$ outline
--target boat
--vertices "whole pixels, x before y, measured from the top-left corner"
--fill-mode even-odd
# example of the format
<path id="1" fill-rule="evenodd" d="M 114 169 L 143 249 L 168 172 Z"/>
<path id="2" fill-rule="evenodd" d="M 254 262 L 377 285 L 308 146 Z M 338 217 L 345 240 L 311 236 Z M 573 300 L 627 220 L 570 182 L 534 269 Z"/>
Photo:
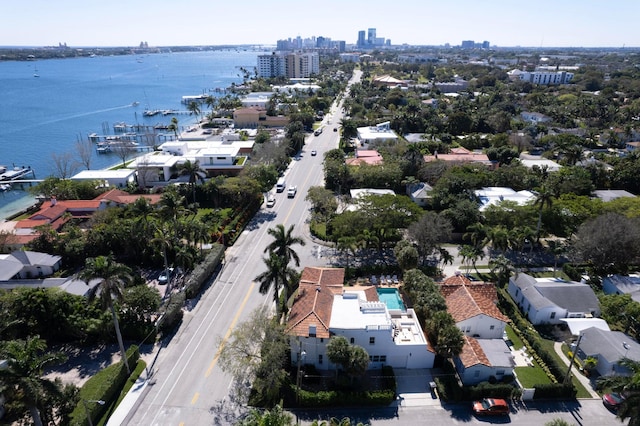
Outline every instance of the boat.
<path id="1" fill-rule="evenodd" d="M 3 192 L 11 190 L 11 185 L 9 184 L 0 184 L 0 192 Z"/>
<path id="2" fill-rule="evenodd" d="M 162 111 L 158 110 L 150 110 L 148 109 L 143 112 L 143 116 L 150 117 L 154 116 L 160 113 Z"/>
<path id="3" fill-rule="evenodd" d="M 37 66 L 34 66 L 34 72 L 33 76 L 36 78 L 38 78 L 41 76 L 38 73 Z"/>

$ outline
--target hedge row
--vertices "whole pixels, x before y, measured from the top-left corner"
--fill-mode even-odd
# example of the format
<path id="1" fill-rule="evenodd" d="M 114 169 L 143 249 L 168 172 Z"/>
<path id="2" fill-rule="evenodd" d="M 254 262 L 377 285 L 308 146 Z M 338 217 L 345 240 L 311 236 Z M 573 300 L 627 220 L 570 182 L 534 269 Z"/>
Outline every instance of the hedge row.
<path id="1" fill-rule="evenodd" d="M 214 244 L 204 260 L 197 265 L 187 278 L 185 282 L 186 298 L 192 298 L 198 295 L 202 287 L 211 277 L 220 264 L 224 256 L 225 248 L 220 244 Z"/>
<path id="2" fill-rule="evenodd" d="M 105 411 L 119 396 L 122 389 L 125 385 L 129 375 L 123 362 L 121 361 L 98 372 L 85 383 L 79 392 L 79 403 L 71 414 L 70 426 L 84 426 L 87 422 L 87 411 L 93 422 L 102 417 Z M 134 368 L 140 356 L 139 349 L 136 345 L 132 345 L 127 351 L 127 356 L 129 367 Z M 101 405 L 96 402 L 85 402 L 87 401 L 103 401 L 106 403 Z"/>
<path id="3" fill-rule="evenodd" d="M 517 387 L 507 383 L 496 383 L 482 382 L 478 385 L 472 386 L 461 387 L 456 377 L 455 370 L 450 363 L 446 362 L 443 367 L 444 375 L 435 379 L 438 394 L 441 399 L 448 402 L 454 402 L 475 400 L 487 397 L 492 397 L 510 399 L 515 399 L 521 397 L 521 390 Z"/>
<path id="4" fill-rule="evenodd" d="M 157 323 L 157 329 L 165 333 L 174 329 L 177 324 L 179 324 L 183 317 L 183 309 L 186 299 L 186 292 L 172 293 L 169 300 L 165 306 L 160 318 Z"/>
<path id="5" fill-rule="evenodd" d="M 534 399 L 575 399 L 577 392 L 576 388 L 571 384 L 552 383 L 550 384 L 539 384 L 534 386 L 535 391 L 534 395 Z"/>
<path id="6" fill-rule="evenodd" d="M 395 390 L 385 389 L 386 390 L 353 392 L 339 391 L 313 391 L 299 390 L 298 396 L 299 400 L 299 406 L 306 407 L 318 407 L 373 406 L 385 406 L 394 401 L 396 394 Z"/>
<path id="7" fill-rule="evenodd" d="M 499 303 L 500 308 L 512 321 L 512 327 L 514 331 L 530 351 L 533 357 L 538 364 L 546 373 L 552 382 L 557 383 L 564 374 L 564 368 L 559 365 L 555 357 L 546 350 L 542 343 L 538 333 L 527 320 L 523 318 L 518 308 L 504 289 L 498 289 Z"/>

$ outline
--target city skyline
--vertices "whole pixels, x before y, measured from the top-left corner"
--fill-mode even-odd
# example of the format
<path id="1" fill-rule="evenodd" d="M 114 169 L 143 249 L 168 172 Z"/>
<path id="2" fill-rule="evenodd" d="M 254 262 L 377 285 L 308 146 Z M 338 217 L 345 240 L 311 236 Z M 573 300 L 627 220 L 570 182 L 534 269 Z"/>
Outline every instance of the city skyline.
<path id="1" fill-rule="evenodd" d="M 517 7 L 505 0 L 493 0 L 489 3 L 470 0 L 436 1 L 432 0 L 395 2 L 391 11 L 388 1 L 372 0 L 307 2 L 280 0 L 266 7 L 264 2 L 246 0 L 241 9 L 232 4 L 198 0 L 187 0 L 178 3 L 165 0 L 113 0 L 109 2 L 82 2 L 78 0 L 33 0 L 28 2 L 11 2 L 4 6 L 3 24 L 0 28 L 0 46 L 56 46 L 62 42 L 71 47 L 94 46 L 138 46 L 142 41 L 154 46 L 274 44 L 280 39 L 321 36 L 355 45 L 359 31 L 375 28 L 380 36 L 391 40 L 391 45 L 459 45 L 463 40 L 490 41 L 492 46 L 511 47 L 640 47 L 640 33 L 631 31 L 640 12 L 640 3 L 627 0 L 612 0 L 606 3 L 598 0 L 571 0 L 562 2 L 543 0 Z"/>

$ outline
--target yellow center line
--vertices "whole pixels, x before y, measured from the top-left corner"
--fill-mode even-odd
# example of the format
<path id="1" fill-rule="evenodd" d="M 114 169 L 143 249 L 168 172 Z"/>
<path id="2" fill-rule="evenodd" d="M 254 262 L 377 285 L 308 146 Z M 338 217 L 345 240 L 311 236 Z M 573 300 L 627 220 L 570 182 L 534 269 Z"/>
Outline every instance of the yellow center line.
<path id="1" fill-rule="evenodd" d="M 219 358 L 222 350 L 231 334 L 247 302 L 255 287 L 256 283 L 252 281 L 251 285 L 248 291 L 245 296 L 243 301 L 225 335 L 221 342 L 220 346 L 217 352 L 208 369 L 205 374 L 205 377 L 209 377 Z"/>
<path id="2" fill-rule="evenodd" d="M 197 401 L 199 397 L 199 393 L 197 392 L 196 392 L 193 397 L 191 401 L 191 405 L 194 405 Z"/>

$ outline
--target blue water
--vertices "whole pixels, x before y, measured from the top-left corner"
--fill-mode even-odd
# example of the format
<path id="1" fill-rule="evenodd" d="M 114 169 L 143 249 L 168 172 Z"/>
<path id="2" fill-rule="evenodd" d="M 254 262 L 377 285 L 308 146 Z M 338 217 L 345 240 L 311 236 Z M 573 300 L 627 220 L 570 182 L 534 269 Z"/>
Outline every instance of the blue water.
<path id="1" fill-rule="evenodd" d="M 385 304 L 390 311 L 391 309 L 405 311 L 406 309 L 401 298 L 398 290 L 393 288 L 377 288 L 379 300 Z"/>
<path id="2" fill-rule="evenodd" d="M 32 166 L 38 179 L 57 174 L 51 155 L 69 153 L 79 161 L 75 148 L 76 141 L 87 139 L 89 133 L 113 134 L 113 125 L 119 122 L 154 125 L 160 123 L 169 123 L 172 116 L 143 117 L 144 108 L 186 110 L 180 101 L 182 96 L 209 93 L 215 97 L 223 94 L 210 91 L 217 88 L 227 88 L 242 81 L 239 66 L 251 70 L 256 66 L 257 55 L 264 52 L 231 49 L 215 51 L 118 56 L 21 62 L 0 62 L 0 165 Z M 0 218 L 5 217 L 13 204 L 29 204 L 24 191 L 15 190 L 0 193 Z M 120 162 L 114 154 L 98 154 L 94 152 L 91 169 L 104 168 Z M 195 116 L 177 115 L 180 127 L 187 126 L 195 121 Z M 201 109 L 206 112 L 206 105 Z"/>

